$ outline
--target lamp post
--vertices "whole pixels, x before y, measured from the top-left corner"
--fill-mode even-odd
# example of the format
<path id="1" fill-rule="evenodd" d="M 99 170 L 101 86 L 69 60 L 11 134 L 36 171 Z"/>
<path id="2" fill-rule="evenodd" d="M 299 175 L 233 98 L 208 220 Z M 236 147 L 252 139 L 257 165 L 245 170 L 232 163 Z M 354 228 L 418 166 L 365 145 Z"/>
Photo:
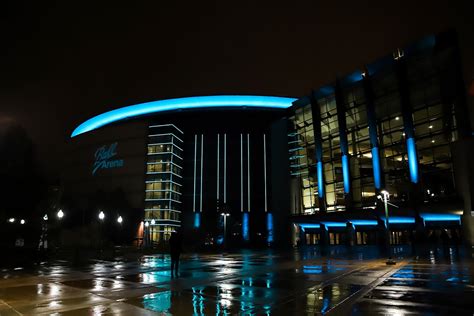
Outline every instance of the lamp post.
<path id="1" fill-rule="evenodd" d="M 226 218 L 231 215 L 228 213 L 221 213 L 221 217 L 222 215 L 224 219 L 224 245 L 226 245 L 227 241 L 226 225 Z"/>
<path id="2" fill-rule="evenodd" d="M 145 226 L 144 233 L 144 244 L 145 248 L 148 248 L 149 242 L 149 229 L 150 223 L 147 221 L 145 221 L 144 226 Z"/>
<path id="3" fill-rule="evenodd" d="M 100 252 L 102 252 L 102 224 L 105 218 L 105 215 L 103 211 L 100 211 L 99 215 L 98 213 L 99 223 L 99 240 Z"/>
<path id="4" fill-rule="evenodd" d="M 379 199 L 383 200 L 384 204 L 386 228 L 385 227 L 386 233 L 386 242 L 388 254 L 388 258 L 386 264 L 388 265 L 392 265 L 397 263 L 392 259 L 390 243 L 390 239 L 389 218 L 388 207 L 389 201 L 388 203 L 389 197 L 389 192 L 385 190 L 381 190 L 381 194 L 383 194 L 378 196 Z"/>

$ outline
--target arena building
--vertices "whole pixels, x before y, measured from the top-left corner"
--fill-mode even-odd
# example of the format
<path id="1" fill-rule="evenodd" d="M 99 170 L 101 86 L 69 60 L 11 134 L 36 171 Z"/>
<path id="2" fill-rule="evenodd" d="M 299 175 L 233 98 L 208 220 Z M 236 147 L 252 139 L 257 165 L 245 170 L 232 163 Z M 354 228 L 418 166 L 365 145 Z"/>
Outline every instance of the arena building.
<path id="1" fill-rule="evenodd" d="M 82 123 L 72 133 L 71 147 L 64 177 L 64 192 L 84 208 L 99 210 L 101 205 L 90 202 L 102 194 L 116 190 L 133 212 L 128 215 L 146 243 L 163 243 L 172 231 L 180 228 L 198 243 L 267 244 L 374 244 L 389 239 L 394 244 L 426 238 L 434 241 L 441 236 L 472 241 L 472 169 L 468 161 L 473 145 L 465 88 L 456 37 L 449 32 L 429 37 L 385 57 L 300 98 L 228 95 L 193 97 L 156 101 L 121 108 L 101 114 Z"/>

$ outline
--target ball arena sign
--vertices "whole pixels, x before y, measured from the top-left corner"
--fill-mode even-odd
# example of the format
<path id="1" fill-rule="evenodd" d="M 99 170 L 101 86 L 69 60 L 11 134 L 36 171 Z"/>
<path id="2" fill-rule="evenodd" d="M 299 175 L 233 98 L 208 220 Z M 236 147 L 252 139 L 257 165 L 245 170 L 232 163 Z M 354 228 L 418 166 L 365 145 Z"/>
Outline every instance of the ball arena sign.
<path id="1" fill-rule="evenodd" d="M 114 168 L 123 167 L 124 163 L 124 159 L 111 159 L 117 155 L 116 148 L 117 150 L 118 143 L 116 142 L 108 146 L 104 145 L 96 150 L 95 155 L 95 161 L 93 167 L 92 174 L 94 175 L 100 169 L 107 169 Z"/>

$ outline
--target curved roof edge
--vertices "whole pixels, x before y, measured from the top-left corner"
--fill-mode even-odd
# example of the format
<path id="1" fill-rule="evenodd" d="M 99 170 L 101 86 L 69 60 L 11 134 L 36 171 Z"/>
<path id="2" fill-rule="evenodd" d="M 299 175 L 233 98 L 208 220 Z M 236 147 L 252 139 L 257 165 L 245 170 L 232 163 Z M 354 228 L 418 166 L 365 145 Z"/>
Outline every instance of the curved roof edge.
<path id="1" fill-rule="evenodd" d="M 128 106 L 106 112 L 98 115 L 87 120 L 81 124 L 72 132 L 71 137 L 72 138 L 81 134 L 92 131 L 106 125 L 126 119 L 156 113 L 177 110 L 199 109 L 204 108 L 248 107 L 263 108 L 284 109 L 289 108 L 296 99 L 284 97 L 264 96 L 240 95 L 218 95 L 214 96 L 202 96 L 179 98 L 154 101 Z"/>

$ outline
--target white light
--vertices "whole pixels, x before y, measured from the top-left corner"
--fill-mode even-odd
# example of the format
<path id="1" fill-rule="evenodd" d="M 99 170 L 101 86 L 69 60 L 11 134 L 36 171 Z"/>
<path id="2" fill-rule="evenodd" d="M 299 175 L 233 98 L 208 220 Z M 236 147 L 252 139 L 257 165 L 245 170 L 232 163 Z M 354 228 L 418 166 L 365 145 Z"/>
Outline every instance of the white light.
<path id="1" fill-rule="evenodd" d="M 123 219 L 120 215 L 117 219 L 117 221 L 120 225 L 123 221 Z"/>
<path id="2" fill-rule="evenodd" d="M 394 120 L 397 120 L 398 122 L 399 118 L 398 116 L 394 118 L 396 119 Z"/>
<path id="3" fill-rule="evenodd" d="M 104 212 L 102 211 L 101 211 L 98 216 L 98 217 L 100 220 L 104 220 L 105 216 Z"/>
<path id="4" fill-rule="evenodd" d="M 20 224 L 23 224 L 21 225 L 25 224 L 25 220 L 23 219 L 21 219 Z"/>
<path id="5" fill-rule="evenodd" d="M 46 213 L 43 217 L 43 220 L 47 221 L 48 220 L 48 216 Z"/>
<path id="6" fill-rule="evenodd" d="M 150 223 L 151 225 L 155 225 L 156 222 L 155 219 L 152 219 Z"/>
<path id="7" fill-rule="evenodd" d="M 8 220 L 10 223 L 14 223 L 15 222 L 15 218 L 9 218 L 9 220 Z"/>
<path id="8" fill-rule="evenodd" d="M 431 125 L 430 124 L 429 129 L 432 129 L 433 127 L 433 125 Z"/>
<path id="9" fill-rule="evenodd" d="M 387 195 L 388 197 L 389 193 L 389 192 L 385 190 L 383 190 L 380 192 L 384 195 Z"/>
<path id="10" fill-rule="evenodd" d="M 432 143 L 435 143 L 435 140 L 431 140 Z"/>
<path id="11" fill-rule="evenodd" d="M 60 209 L 57 213 L 57 217 L 60 219 L 62 219 L 64 215 L 64 212 Z"/>
<path id="12" fill-rule="evenodd" d="M 377 199 L 382 200 L 382 196 L 381 195 L 377 195 Z"/>
<path id="13" fill-rule="evenodd" d="M 149 225 L 149 222 L 145 222 L 145 227 L 149 227 L 150 223 Z"/>

